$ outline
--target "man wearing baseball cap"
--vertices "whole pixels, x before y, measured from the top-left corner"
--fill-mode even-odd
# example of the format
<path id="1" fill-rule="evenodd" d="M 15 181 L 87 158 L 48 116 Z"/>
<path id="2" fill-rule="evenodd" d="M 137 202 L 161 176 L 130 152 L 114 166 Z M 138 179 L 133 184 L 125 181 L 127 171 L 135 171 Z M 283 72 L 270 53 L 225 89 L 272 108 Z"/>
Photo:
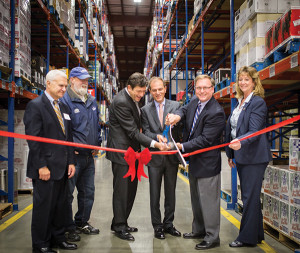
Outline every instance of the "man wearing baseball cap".
<path id="1" fill-rule="evenodd" d="M 69 182 L 68 204 L 67 217 L 66 238 L 70 241 L 79 241 L 80 239 L 79 233 L 82 233 L 90 235 L 95 234 L 99 234 L 99 230 L 88 223 L 92 209 L 94 199 L 95 187 L 94 182 L 95 172 L 95 168 L 93 156 L 93 150 L 80 148 L 75 148 L 76 172 L 74 177 Z M 70 108 L 70 117 L 72 122 L 73 142 L 93 145 L 101 145 L 101 128 L 99 124 L 99 111 L 95 98 L 88 93 L 88 79 L 91 77 L 86 69 L 81 67 L 76 67 L 71 70 L 69 78 L 69 85 L 65 94 L 61 101 Z M 76 185 L 78 193 L 77 195 L 78 209 L 73 221 L 72 203 L 73 201 L 73 193 Z"/>

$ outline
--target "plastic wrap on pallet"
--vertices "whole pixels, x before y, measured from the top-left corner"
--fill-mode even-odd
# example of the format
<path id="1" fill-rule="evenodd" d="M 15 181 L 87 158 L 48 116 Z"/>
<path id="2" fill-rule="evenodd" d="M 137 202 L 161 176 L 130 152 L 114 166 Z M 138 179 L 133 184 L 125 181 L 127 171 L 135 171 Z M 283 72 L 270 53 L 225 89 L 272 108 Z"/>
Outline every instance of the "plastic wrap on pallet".
<path id="1" fill-rule="evenodd" d="M 289 235 L 299 243 L 300 243 L 300 207 L 292 206 L 290 206 L 290 218 Z"/>

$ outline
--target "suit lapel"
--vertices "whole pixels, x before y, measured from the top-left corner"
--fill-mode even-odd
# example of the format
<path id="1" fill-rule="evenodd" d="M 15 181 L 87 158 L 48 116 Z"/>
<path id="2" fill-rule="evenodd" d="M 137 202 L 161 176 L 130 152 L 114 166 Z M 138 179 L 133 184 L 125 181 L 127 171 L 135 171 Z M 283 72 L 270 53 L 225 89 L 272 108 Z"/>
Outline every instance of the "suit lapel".
<path id="1" fill-rule="evenodd" d="M 238 119 L 236 133 L 238 133 L 238 131 L 243 121 L 244 115 L 245 115 L 245 111 L 250 104 L 254 96 L 252 94 L 252 96 L 249 102 L 245 104 L 240 114 Z"/>
<path id="2" fill-rule="evenodd" d="M 133 112 L 133 116 L 136 121 L 138 125 L 139 128 L 141 125 L 140 119 L 140 115 L 137 107 L 134 101 L 133 100 L 126 91 L 127 90 L 123 89 L 123 95 L 124 95 L 131 106 L 133 110 L 134 114 Z"/>
<path id="3" fill-rule="evenodd" d="M 198 101 L 200 100 L 196 99 L 195 99 L 190 102 L 191 103 L 190 107 L 191 105 L 191 109 L 190 120 L 187 121 L 189 125 L 188 126 L 189 133 L 190 131 L 191 130 L 194 118 L 197 107 Z M 196 127 L 196 125 L 193 130 L 193 133 L 194 131 Z"/>
<path id="4" fill-rule="evenodd" d="M 49 99 L 47 98 L 45 94 L 42 94 L 43 98 L 42 96 L 43 103 L 44 101 L 45 106 L 54 120 L 55 120 L 57 125 L 58 125 L 60 130 L 62 134 L 64 134 L 58 119 L 53 107 L 52 106 Z M 63 114 L 62 115 L 63 117 Z"/>
<path id="5" fill-rule="evenodd" d="M 162 130 L 160 122 L 158 117 L 157 112 L 155 105 L 155 102 L 153 101 L 151 106 L 150 107 L 150 113 L 152 116 L 155 122 L 160 128 Z"/>

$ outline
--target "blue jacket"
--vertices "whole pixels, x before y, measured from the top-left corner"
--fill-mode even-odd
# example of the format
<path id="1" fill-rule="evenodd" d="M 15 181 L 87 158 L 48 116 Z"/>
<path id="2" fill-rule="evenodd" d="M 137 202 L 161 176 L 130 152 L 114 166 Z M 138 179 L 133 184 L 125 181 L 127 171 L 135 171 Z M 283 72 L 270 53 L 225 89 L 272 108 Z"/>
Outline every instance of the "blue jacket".
<path id="1" fill-rule="evenodd" d="M 249 102 L 245 105 L 238 119 L 237 127 L 236 138 L 240 139 L 253 133 L 263 129 L 266 127 L 267 107 L 264 99 L 258 96 L 253 95 Z M 267 139 L 266 133 L 258 136 L 247 139 L 241 142 L 241 149 L 236 151 L 232 150 L 227 146 L 225 148 L 228 158 L 235 158 L 236 162 L 242 164 L 253 164 L 264 163 L 268 162 L 272 160 L 270 149 L 270 145 Z M 225 140 L 226 143 L 231 141 L 231 127 L 230 122 L 231 114 L 227 121 L 226 127 L 226 131 Z"/>
<path id="2" fill-rule="evenodd" d="M 101 134 L 101 128 L 99 122 L 99 113 L 98 106 L 96 102 L 96 99 L 89 94 L 86 103 L 84 103 L 72 89 L 68 85 L 67 91 L 61 101 L 69 107 L 70 111 L 70 116 L 72 123 L 73 141 L 77 143 L 81 143 L 86 144 L 100 146 L 102 141 Z M 82 151 L 82 149 L 76 148 L 74 149 L 78 151 Z"/>

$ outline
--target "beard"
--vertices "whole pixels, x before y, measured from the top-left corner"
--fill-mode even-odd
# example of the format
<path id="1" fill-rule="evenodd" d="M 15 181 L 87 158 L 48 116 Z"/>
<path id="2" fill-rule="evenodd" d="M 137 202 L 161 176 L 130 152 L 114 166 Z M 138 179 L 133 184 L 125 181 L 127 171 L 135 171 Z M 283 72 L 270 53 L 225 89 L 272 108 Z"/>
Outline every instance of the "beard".
<path id="1" fill-rule="evenodd" d="M 74 89 L 76 93 L 80 96 L 85 96 L 87 93 L 87 88 L 76 88 L 74 85 Z"/>

